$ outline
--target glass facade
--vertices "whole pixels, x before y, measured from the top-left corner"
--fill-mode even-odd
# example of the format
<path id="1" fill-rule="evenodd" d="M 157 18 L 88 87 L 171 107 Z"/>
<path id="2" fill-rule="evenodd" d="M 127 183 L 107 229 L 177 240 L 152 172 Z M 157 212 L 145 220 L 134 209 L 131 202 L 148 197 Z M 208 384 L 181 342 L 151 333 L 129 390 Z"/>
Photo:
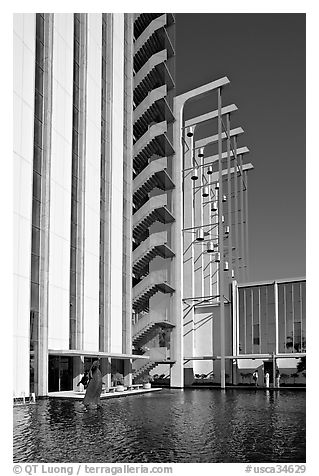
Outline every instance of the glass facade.
<path id="1" fill-rule="evenodd" d="M 279 326 L 279 352 L 306 352 L 306 346 L 306 285 L 305 281 L 295 281 L 297 282 L 283 283 L 278 285 Z"/>
<path id="2" fill-rule="evenodd" d="M 249 286 L 245 287 L 239 287 L 239 354 L 268 353 L 277 353 L 306 352 L 306 311 L 305 307 L 306 299 L 306 285 L 305 281 L 297 281 L 293 282 L 282 282 Z M 278 316 L 278 330 L 276 330 L 276 313 Z M 278 341 L 276 343 L 276 334 Z M 276 292 L 278 297 L 276 300 Z"/>

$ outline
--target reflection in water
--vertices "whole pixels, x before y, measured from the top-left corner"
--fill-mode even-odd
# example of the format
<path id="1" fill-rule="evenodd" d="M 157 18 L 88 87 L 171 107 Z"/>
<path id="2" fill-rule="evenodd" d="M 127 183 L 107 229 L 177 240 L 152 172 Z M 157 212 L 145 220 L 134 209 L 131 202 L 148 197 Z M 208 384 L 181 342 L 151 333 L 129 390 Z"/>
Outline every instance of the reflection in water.
<path id="1" fill-rule="evenodd" d="M 137 462 L 141 463 L 172 462 L 198 463 L 205 462 L 305 462 L 305 392 L 285 391 L 279 392 L 244 390 L 191 389 L 183 391 L 166 389 L 155 393 L 102 401 L 102 408 L 83 412 L 81 403 L 76 401 L 54 400 L 42 400 L 35 405 L 14 407 L 14 462 L 105 462 Z"/>

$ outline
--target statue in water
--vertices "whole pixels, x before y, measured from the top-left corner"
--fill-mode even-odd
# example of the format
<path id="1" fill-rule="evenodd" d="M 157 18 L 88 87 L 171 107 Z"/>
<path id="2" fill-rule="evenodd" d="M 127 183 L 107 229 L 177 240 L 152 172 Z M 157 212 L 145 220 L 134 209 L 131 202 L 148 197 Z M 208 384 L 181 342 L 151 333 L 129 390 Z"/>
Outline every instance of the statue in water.
<path id="1" fill-rule="evenodd" d="M 87 387 L 85 396 L 83 400 L 83 404 L 87 409 L 91 403 L 96 404 L 98 408 L 101 406 L 100 397 L 102 390 L 102 377 L 101 372 L 99 368 L 99 360 L 95 360 L 92 364 L 89 373 L 89 383 Z"/>

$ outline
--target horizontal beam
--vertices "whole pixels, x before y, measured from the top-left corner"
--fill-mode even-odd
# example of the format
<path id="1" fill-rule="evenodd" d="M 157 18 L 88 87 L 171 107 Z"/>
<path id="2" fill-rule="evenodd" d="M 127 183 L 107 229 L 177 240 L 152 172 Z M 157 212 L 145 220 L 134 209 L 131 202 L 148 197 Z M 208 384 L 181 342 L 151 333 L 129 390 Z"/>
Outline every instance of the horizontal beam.
<path id="1" fill-rule="evenodd" d="M 105 358 L 124 359 L 122 360 L 135 359 L 149 359 L 149 356 L 144 356 L 132 354 L 120 354 L 104 352 L 96 351 L 97 352 L 92 351 L 80 350 L 59 350 L 49 349 L 48 352 L 49 355 L 62 356 L 75 356 L 73 357 L 79 356 L 90 357 Z"/>
<path id="2" fill-rule="evenodd" d="M 218 117 L 218 110 L 215 110 L 208 113 L 198 116 L 192 118 L 185 121 L 185 128 L 192 126 L 195 126 L 199 124 Z M 238 110 L 237 106 L 234 104 L 233 104 L 226 106 L 222 107 L 221 111 L 221 115 L 225 115 L 234 111 Z"/>
<path id="3" fill-rule="evenodd" d="M 219 154 L 217 154 L 212 156 L 206 157 L 204 158 L 205 162 L 203 165 L 198 165 L 196 166 L 198 169 L 202 167 L 206 167 L 213 164 L 214 163 L 219 160 Z M 237 156 L 245 154 L 250 152 L 250 151 L 245 145 L 244 147 L 238 148 L 236 152 L 237 152 Z M 223 160 L 227 159 L 228 155 L 225 151 L 222 155 L 222 160 Z M 183 172 L 185 172 L 193 170 L 193 167 L 188 167 L 183 170 Z M 231 159 L 234 160 L 234 155 L 232 150 L 230 154 Z"/>
<path id="4" fill-rule="evenodd" d="M 218 138 L 219 138 L 218 134 L 216 134 L 211 136 L 195 141 L 195 149 L 201 148 L 214 143 L 218 142 Z M 236 127 L 238 128 L 232 129 L 230 131 L 230 137 L 237 136 L 244 133 L 244 130 L 240 127 Z M 221 135 L 222 139 L 228 138 L 227 137 L 227 135 L 224 131 Z"/>
<path id="5" fill-rule="evenodd" d="M 290 283 L 297 282 L 305 282 L 307 278 L 303 277 L 296 277 L 294 278 L 285 278 L 273 280 L 263 281 L 259 281 L 243 283 L 238 284 L 238 288 L 252 287 L 257 286 L 269 285 L 280 284 Z"/>
<path id="6" fill-rule="evenodd" d="M 175 97 L 174 99 L 174 103 L 176 107 L 180 107 L 184 105 L 187 101 L 197 99 L 205 95 L 215 89 L 217 89 L 230 83 L 229 79 L 226 77 L 224 77 L 206 84 L 188 91 L 182 94 Z"/>
<path id="7" fill-rule="evenodd" d="M 237 355 L 225 356 L 225 359 L 239 360 L 243 359 L 258 360 L 269 359 L 276 358 L 274 359 L 285 358 L 289 358 L 298 359 L 306 356 L 306 353 L 300 353 L 274 354 L 268 353 L 270 354 L 249 354 Z M 222 358 L 218 355 L 211 355 L 209 356 L 200 356 L 184 357 L 184 360 L 219 360 Z"/>

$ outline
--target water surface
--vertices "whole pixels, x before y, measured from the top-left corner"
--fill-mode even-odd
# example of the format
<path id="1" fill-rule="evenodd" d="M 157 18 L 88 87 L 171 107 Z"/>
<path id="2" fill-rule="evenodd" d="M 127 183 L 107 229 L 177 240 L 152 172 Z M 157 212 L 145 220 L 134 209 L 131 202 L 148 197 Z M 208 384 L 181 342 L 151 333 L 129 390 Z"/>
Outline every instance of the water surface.
<path id="1" fill-rule="evenodd" d="M 306 462 L 305 432 L 306 392 L 283 390 L 279 392 L 246 390 L 192 389 L 180 390 L 164 389 L 160 392 L 103 400 L 101 409 L 93 408 L 84 413 L 80 401 L 54 400 L 41 400 L 34 405 L 14 407 L 14 462 L 91 463 L 155 463 L 180 462 L 189 463 L 238 462 L 284 462 L 297 463 Z"/>

